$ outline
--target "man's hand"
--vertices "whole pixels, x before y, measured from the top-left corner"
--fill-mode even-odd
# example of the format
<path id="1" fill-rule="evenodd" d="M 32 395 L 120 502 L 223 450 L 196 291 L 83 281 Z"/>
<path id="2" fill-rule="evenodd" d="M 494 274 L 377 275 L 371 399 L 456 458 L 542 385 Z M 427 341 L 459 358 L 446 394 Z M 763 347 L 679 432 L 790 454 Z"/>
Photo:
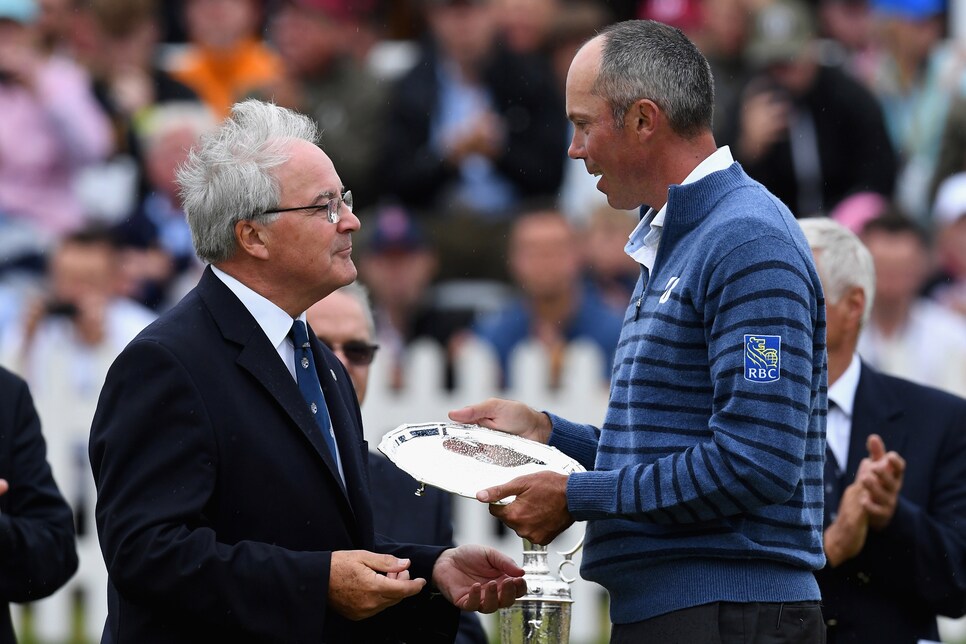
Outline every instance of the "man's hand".
<path id="1" fill-rule="evenodd" d="M 548 416 L 531 408 L 520 402 L 494 398 L 490 398 L 480 403 L 449 412 L 450 419 L 457 422 L 478 425 L 516 435 L 542 443 L 547 443 L 553 427 Z"/>
<path id="2" fill-rule="evenodd" d="M 520 536 L 534 543 L 544 545 L 550 542 L 575 521 L 568 511 L 566 493 L 568 476 L 553 472 L 541 472 L 518 477 L 505 484 L 488 488 L 477 493 L 477 499 L 483 502 L 493 503 L 510 496 L 516 496 L 515 500 L 507 505 L 490 505 L 490 513 L 502 521 Z"/>
<path id="3" fill-rule="evenodd" d="M 408 597 L 418 594 L 426 584 L 426 580 L 421 578 L 410 580 L 408 570 L 410 561 L 385 554 L 378 554 L 361 550 L 351 551 L 336 551 L 332 553 L 329 582 L 329 603 L 335 611 L 352 620 L 361 620 L 372 616 Z"/>
<path id="4" fill-rule="evenodd" d="M 906 466 L 904 459 L 894 451 L 886 453 L 883 441 L 877 434 L 870 434 L 867 440 L 868 457 L 862 460 L 855 480 L 862 484 L 869 494 L 864 503 L 864 508 L 868 514 L 870 527 L 880 531 L 890 523 L 895 512 Z"/>
<path id="5" fill-rule="evenodd" d="M 523 578 L 524 571 L 513 560 L 492 548 L 476 545 L 466 545 L 444 551 L 435 564 L 432 575 L 434 584 L 449 601 L 462 610 L 489 613 L 512 605 L 515 600 L 526 593 L 526 584 Z"/>
<path id="6" fill-rule="evenodd" d="M 827 561 L 830 567 L 835 567 L 859 554 L 865 544 L 869 526 L 868 515 L 865 510 L 864 505 L 869 497 L 869 492 L 859 482 L 854 482 L 846 488 L 840 501 L 836 520 L 824 531 L 824 544 Z"/>
<path id="7" fill-rule="evenodd" d="M 9 486 L 8 482 L 4 479 L 0 479 L 0 496 L 1 496 L 8 491 L 9 487 Z"/>

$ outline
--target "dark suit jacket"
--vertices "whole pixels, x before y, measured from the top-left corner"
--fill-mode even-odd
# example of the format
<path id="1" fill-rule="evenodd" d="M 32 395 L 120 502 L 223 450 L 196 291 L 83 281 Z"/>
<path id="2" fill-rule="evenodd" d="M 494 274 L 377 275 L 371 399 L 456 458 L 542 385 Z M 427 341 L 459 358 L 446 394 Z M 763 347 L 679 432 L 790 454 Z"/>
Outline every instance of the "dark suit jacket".
<path id="1" fill-rule="evenodd" d="M 363 548 L 412 558 L 412 574 L 427 578 L 442 548 L 406 546 L 381 542 L 374 535 L 367 477 L 367 451 L 354 389 L 339 360 L 310 334 L 312 348 L 339 446 L 346 482 L 344 490 L 332 458 L 292 376 L 250 313 L 209 268 L 196 288 L 174 308 L 140 334 L 119 356 L 107 376 L 92 427 L 90 453 L 98 494 L 96 517 L 100 543 L 109 571 L 109 615 L 103 642 L 331 642 L 434 641 L 439 630 L 451 639 L 459 611 L 428 590 L 373 619 L 353 623 L 330 609 L 327 603 L 331 551 Z"/>
<path id="2" fill-rule="evenodd" d="M 48 596 L 66 583 L 77 569 L 78 561 L 75 549 L 73 513 L 59 492 L 46 459 L 46 449 L 38 416 L 26 384 L 22 379 L 0 367 L 0 478 L 6 479 L 10 487 L 0 498 L 0 602 L 4 603 L 0 615 L 0 644 L 12 644 L 16 642 L 8 608 L 8 602 L 29 602 Z"/>
<path id="3" fill-rule="evenodd" d="M 855 642 L 913 643 L 920 638 L 939 640 L 935 615 L 959 616 L 966 613 L 966 399 L 879 373 L 863 364 L 856 394 L 848 461 L 843 483 L 853 482 L 860 462 L 867 454 L 865 440 L 873 432 L 881 435 L 887 450 L 896 450 L 906 461 L 907 465 L 894 519 L 881 533 L 871 529 L 865 546 L 859 555 L 836 568 L 820 570 L 816 575 L 823 595 L 823 612 L 829 624 L 828 643 Z M 838 499 L 826 499 L 826 503 L 837 507 Z"/>

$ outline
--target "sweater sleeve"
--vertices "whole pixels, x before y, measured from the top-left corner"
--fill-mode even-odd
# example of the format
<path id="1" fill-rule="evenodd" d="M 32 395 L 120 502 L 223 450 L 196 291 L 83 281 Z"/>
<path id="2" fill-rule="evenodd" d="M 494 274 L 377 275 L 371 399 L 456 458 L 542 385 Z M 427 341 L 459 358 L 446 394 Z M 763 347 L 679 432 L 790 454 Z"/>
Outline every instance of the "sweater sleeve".
<path id="1" fill-rule="evenodd" d="M 592 470 L 595 464 L 599 433 L 598 429 L 590 425 L 575 423 L 549 412 L 545 412 L 551 420 L 552 428 L 549 444 L 576 460 L 588 470 Z"/>
<path id="2" fill-rule="evenodd" d="M 653 461 L 632 463 L 615 470 L 582 473 L 571 476 L 568 485 L 568 507 L 578 521 L 621 516 L 656 523 L 692 523 L 741 514 L 760 507 L 780 504 L 803 492 L 805 481 L 806 439 L 819 439 L 821 430 L 811 426 L 812 402 L 823 365 L 814 363 L 824 347 L 824 327 L 819 331 L 818 294 L 802 253 L 782 237 L 764 235 L 748 236 L 711 267 L 702 300 L 694 302 L 703 315 L 712 399 L 708 427 L 694 427 L 691 434 L 708 436 Z"/>

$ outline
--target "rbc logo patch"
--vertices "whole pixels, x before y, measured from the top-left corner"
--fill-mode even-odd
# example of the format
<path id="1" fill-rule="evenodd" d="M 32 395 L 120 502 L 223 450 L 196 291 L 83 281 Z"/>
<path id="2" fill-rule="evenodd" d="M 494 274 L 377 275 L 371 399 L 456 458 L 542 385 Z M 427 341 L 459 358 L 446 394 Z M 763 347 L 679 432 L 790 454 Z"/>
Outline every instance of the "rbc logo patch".
<path id="1" fill-rule="evenodd" d="M 744 334 L 744 376 L 746 380 L 757 382 L 774 382 L 780 379 L 781 357 L 781 337 L 776 335 L 766 335 Z"/>

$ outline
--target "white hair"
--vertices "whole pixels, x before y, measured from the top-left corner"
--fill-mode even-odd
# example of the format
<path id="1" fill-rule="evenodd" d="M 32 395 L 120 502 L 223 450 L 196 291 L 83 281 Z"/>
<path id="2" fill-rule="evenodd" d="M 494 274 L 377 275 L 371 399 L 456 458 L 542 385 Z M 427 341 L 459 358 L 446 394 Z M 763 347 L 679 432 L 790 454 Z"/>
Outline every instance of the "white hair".
<path id="1" fill-rule="evenodd" d="M 183 205 L 196 253 L 202 261 L 217 263 L 231 258 L 236 250 L 234 227 L 240 221 L 259 217 L 267 223 L 277 218 L 278 214 L 266 215 L 265 211 L 277 207 L 280 199 L 280 188 L 274 171 L 291 158 L 289 147 L 292 141 L 303 140 L 318 144 L 318 128 L 308 117 L 270 103 L 254 100 L 234 104 L 230 116 L 217 129 L 202 136 L 199 146 L 192 150 L 177 174 Z"/>
<path id="2" fill-rule="evenodd" d="M 875 270 L 872 256 L 866 247 L 857 236 L 844 226 L 831 219 L 823 217 L 800 219 L 799 223 L 812 250 L 825 293 L 827 302 L 838 302 L 849 288 L 856 287 L 861 288 L 865 296 L 865 306 L 861 322 L 863 327 L 868 321 L 873 304 L 875 291 Z"/>

